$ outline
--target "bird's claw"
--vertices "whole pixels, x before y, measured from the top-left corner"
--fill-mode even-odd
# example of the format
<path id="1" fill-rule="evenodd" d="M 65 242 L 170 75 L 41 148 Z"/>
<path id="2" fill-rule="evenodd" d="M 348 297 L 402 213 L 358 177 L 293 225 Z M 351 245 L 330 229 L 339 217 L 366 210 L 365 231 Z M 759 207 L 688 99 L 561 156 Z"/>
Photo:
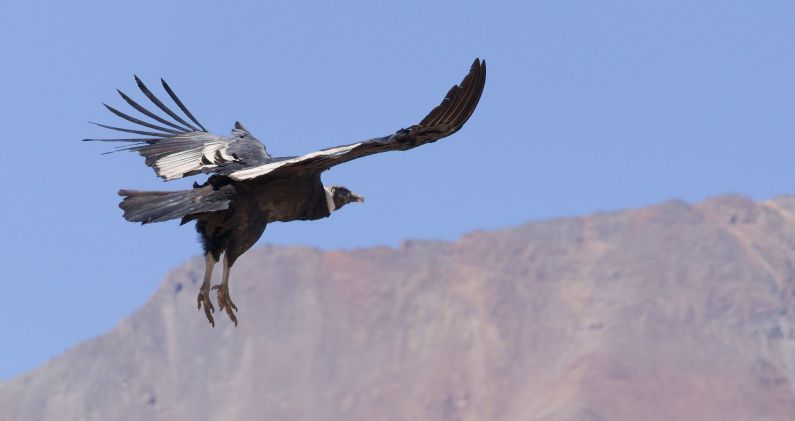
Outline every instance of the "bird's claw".
<path id="1" fill-rule="evenodd" d="M 212 327 L 214 327 L 214 319 L 212 315 L 214 312 L 214 307 L 210 299 L 210 287 L 203 285 L 202 286 L 197 297 L 197 310 L 200 310 L 204 305 L 204 312 L 208 320 Z"/>
<path id="2" fill-rule="evenodd" d="M 235 326 L 237 326 L 237 318 L 235 312 L 239 311 L 236 306 L 232 300 L 229 294 L 229 290 L 227 285 L 221 284 L 212 287 L 212 289 L 217 290 L 217 299 L 219 306 L 219 311 L 224 310 L 230 319 L 234 322 Z"/>

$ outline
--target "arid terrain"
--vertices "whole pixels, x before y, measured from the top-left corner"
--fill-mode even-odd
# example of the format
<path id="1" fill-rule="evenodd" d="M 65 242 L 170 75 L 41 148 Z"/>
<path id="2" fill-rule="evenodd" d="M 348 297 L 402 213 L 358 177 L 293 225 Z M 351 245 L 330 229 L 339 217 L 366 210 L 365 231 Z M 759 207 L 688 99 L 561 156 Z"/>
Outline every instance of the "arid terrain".
<path id="1" fill-rule="evenodd" d="M 214 330 L 196 309 L 196 296 L 204 264 L 198 257 L 170 273 L 149 302 L 107 334 L 78 345 L 38 369 L 0 384 L 0 420 L 717 420 L 795 420 L 795 197 L 783 197 L 757 203 L 740 196 L 723 196 L 692 205 L 674 200 L 647 208 L 531 223 L 499 231 L 471 233 L 454 242 L 407 242 L 399 248 L 375 248 L 346 251 L 327 251 L 298 247 L 258 247 L 240 259 L 233 274 L 232 295 L 239 307 L 240 326 L 236 328 L 221 314 Z"/>

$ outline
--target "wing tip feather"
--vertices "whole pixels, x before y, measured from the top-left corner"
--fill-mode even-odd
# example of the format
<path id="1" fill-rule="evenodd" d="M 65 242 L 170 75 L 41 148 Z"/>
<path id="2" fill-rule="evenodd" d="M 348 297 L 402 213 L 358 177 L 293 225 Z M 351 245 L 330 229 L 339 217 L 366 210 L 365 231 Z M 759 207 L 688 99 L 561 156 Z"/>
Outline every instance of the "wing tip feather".
<path id="1" fill-rule="evenodd" d="M 485 82 L 485 60 L 475 58 L 467 74 L 460 83 L 450 88 L 441 103 L 425 116 L 418 125 L 423 127 L 448 126 L 444 129 L 445 133 L 443 137 L 458 131 L 468 119 L 478 104 Z"/>

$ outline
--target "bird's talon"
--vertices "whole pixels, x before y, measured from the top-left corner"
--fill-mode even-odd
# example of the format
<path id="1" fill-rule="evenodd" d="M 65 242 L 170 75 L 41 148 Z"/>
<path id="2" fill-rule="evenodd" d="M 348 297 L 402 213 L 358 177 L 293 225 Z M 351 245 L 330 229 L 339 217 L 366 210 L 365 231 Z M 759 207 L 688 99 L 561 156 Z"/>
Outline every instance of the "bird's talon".
<path id="1" fill-rule="evenodd" d="M 203 285 L 200 289 L 199 293 L 197 297 L 197 311 L 201 310 L 202 306 L 204 306 L 204 311 L 205 315 L 212 327 L 214 327 L 214 320 L 212 314 L 214 311 L 214 307 L 210 299 L 209 288 Z"/>
<path id="2" fill-rule="evenodd" d="M 228 286 L 222 284 L 211 287 L 215 290 L 217 294 L 216 296 L 219 306 L 219 311 L 224 310 L 227 315 L 230 319 L 237 327 L 237 319 L 235 313 L 237 310 L 235 303 L 231 299 L 229 293 Z"/>

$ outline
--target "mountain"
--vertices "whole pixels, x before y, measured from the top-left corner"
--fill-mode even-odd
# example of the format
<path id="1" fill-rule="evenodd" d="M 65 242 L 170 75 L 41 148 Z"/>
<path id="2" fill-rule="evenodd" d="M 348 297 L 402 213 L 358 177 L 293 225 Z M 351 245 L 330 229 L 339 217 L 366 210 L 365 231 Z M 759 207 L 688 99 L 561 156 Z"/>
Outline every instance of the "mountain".
<path id="1" fill-rule="evenodd" d="M 456 242 L 408 241 L 398 249 L 382 247 L 344 251 L 324 251 L 303 247 L 260 247 L 243 256 L 235 268 L 231 292 L 239 307 L 240 326 L 235 329 L 223 315 L 213 330 L 195 307 L 203 266 L 198 257 L 172 272 L 147 304 L 106 335 L 82 343 L 38 369 L 0 385 L 0 420 L 573 420 L 795 420 L 795 197 L 782 197 L 759 203 L 737 196 L 722 196 L 693 205 L 674 200 L 647 208 L 532 223 L 499 231 L 470 233 Z"/>

